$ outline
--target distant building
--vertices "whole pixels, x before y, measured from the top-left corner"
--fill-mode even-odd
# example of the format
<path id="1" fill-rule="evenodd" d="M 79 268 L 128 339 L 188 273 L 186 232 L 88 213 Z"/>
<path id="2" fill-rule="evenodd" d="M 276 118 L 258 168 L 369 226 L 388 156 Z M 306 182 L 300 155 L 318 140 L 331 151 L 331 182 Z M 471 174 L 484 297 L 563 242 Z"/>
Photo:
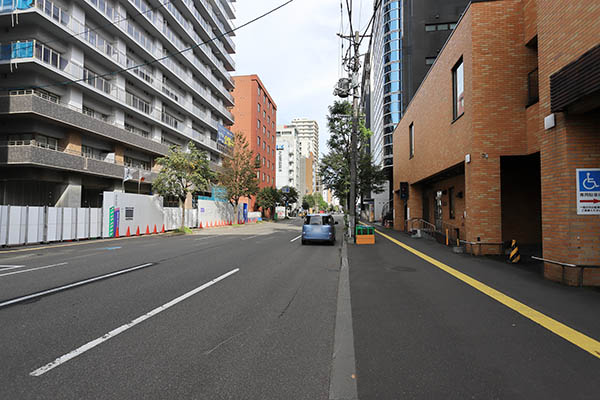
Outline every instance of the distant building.
<path id="1" fill-rule="evenodd" d="M 394 228 L 399 230 L 435 227 L 441 236 L 448 234 L 453 244 L 458 237 L 473 254 L 503 254 L 513 239 L 518 243 L 522 258 L 535 254 L 547 260 L 544 264 L 544 277 L 571 285 L 600 285 L 600 234 L 600 157 L 600 71 L 600 10 L 593 1 L 573 0 L 565 8 L 563 0 L 498 0 L 471 2 L 412 100 L 394 133 Z"/>
<path id="2" fill-rule="evenodd" d="M 218 128 L 233 124 L 233 117 L 228 108 L 234 104 L 230 91 L 234 84 L 230 74 L 234 69 L 231 19 L 236 18 L 230 0 L 169 1 L 164 7 L 154 7 L 159 3 L 147 0 L 81 1 L 70 0 L 21 1 L 0 1 L 0 27 L 2 31 L 0 65 L 0 204 L 38 206 L 101 207 L 104 191 L 117 191 L 149 193 L 157 172 L 156 159 L 167 154 L 170 146 L 185 147 L 190 140 L 209 153 L 212 168 L 217 169 L 224 154 L 218 146 Z M 206 45 L 190 47 L 194 42 Z"/>
<path id="3" fill-rule="evenodd" d="M 294 127 L 285 127 L 281 126 L 277 128 L 276 145 L 276 184 L 277 188 L 281 188 L 285 186 L 294 187 L 300 194 L 300 161 L 301 155 L 298 148 L 298 130 Z"/>
<path id="4" fill-rule="evenodd" d="M 295 127 L 298 132 L 299 148 L 303 157 L 308 157 L 311 152 L 315 158 L 318 158 L 319 152 L 319 127 L 316 121 L 305 118 L 294 118 L 291 123 L 284 126 L 285 127 Z"/>
<path id="5" fill-rule="evenodd" d="M 289 126 L 294 126 L 298 131 L 299 148 L 302 156 L 309 158 L 312 153 L 311 172 L 312 170 L 312 181 L 309 187 L 310 187 L 310 193 L 318 191 L 320 180 L 318 167 L 319 159 L 319 127 L 316 121 L 305 118 L 294 118 Z"/>
<path id="6" fill-rule="evenodd" d="M 277 107 L 274 101 L 257 75 L 233 76 L 235 84 L 233 95 L 235 102 L 232 112 L 235 118 L 235 122 L 229 129 L 235 133 L 243 133 L 255 157 L 257 168 L 257 178 L 259 182 L 259 188 L 276 187 L 276 121 Z M 256 197 L 252 196 L 251 203 L 251 209 L 256 209 Z"/>

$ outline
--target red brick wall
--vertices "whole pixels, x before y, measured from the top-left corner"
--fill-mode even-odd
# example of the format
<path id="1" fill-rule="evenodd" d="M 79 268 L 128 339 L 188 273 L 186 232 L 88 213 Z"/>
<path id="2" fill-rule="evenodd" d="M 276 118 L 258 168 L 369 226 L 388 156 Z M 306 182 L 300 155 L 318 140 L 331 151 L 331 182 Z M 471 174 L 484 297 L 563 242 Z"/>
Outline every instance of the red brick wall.
<path id="1" fill-rule="evenodd" d="M 581 115 L 556 114 L 556 127 L 541 133 L 542 196 L 543 200 L 542 211 L 544 258 L 568 263 L 586 265 L 600 265 L 600 216 L 578 216 L 576 210 L 575 168 L 600 167 L 600 116 L 596 113 Z M 555 0 L 538 0 L 538 42 L 540 81 L 540 119 L 550 114 L 550 98 L 549 77 L 598 43 L 600 35 L 600 9 L 596 0 L 573 0 L 566 2 Z M 560 280 L 561 268 L 552 264 L 546 264 L 546 276 L 551 279 Z M 599 269 L 586 271 L 584 284 L 598 284 Z"/>
<path id="2" fill-rule="evenodd" d="M 274 152 L 276 144 L 276 120 L 277 106 L 262 83 L 257 75 L 250 75 L 233 77 L 235 88 L 232 94 L 235 101 L 235 105 L 232 110 L 235 120 L 235 124 L 229 128 L 234 132 L 239 132 L 243 133 L 253 153 L 261 155 L 261 166 L 259 170 L 260 174 L 259 185 L 260 188 L 269 187 L 275 187 L 275 157 Z M 262 94 L 259 100 L 258 89 L 259 85 L 261 89 L 261 93 L 266 93 L 268 102 L 264 102 Z M 250 203 L 250 208 L 255 209 L 255 197 L 253 196 Z M 273 110 L 269 109 L 267 105 L 269 101 L 273 104 Z M 270 119 L 263 117 L 263 110 L 266 110 L 267 115 Z M 261 147 L 258 146 L 257 136 L 261 138 Z M 257 120 L 261 120 L 261 128 L 258 130 Z M 262 144 L 263 140 L 269 147 L 263 149 Z M 263 134 L 262 129 L 264 125 L 268 134 Z M 270 178 L 263 181 L 263 174 Z M 262 158 L 265 157 L 265 166 L 262 165 Z M 260 114 L 257 110 L 260 103 L 261 109 Z"/>
<path id="3" fill-rule="evenodd" d="M 600 35 L 600 9 L 596 0 L 504 0 L 491 2 L 472 3 L 428 74 L 394 133 L 394 189 L 403 181 L 411 183 L 409 205 L 412 217 L 422 216 L 422 182 L 463 160 L 466 154 L 470 154 L 471 162 L 465 165 L 465 197 L 467 241 L 503 241 L 500 171 L 500 156 L 525 155 L 540 152 L 543 257 L 562 262 L 585 265 L 600 265 L 600 216 L 577 216 L 576 211 L 575 168 L 600 167 L 600 114 L 572 115 L 561 113 L 556 114 L 556 127 L 547 131 L 543 129 L 543 120 L 550 112 L 549 77 L 598 43 Z M 462 55 L 465 69 L 465 114 L 452 123 L 452 68 Z M 527 107 L 527 75 L 537 64 L 539 74 L 539 103 Z M 409 160 L 408 131 L 412 122 L 415 128 L 415 156 Z M 546 275 L 552 279 L 562 279 L 562 268 L 546 264 Z M 405 217 L 403 203 L 395 196 L 396 219 Z M 574 282 L 571 278 L 579 276 L 577 270 L 565 270 L 565 281 Z M 538 34 L 538 50 L 525 46 Z M 596 273 L 585 270 L 584 277 L 591 283 Z M 396 230 L 403 226 L 403 219 L 394 222 Z"/>

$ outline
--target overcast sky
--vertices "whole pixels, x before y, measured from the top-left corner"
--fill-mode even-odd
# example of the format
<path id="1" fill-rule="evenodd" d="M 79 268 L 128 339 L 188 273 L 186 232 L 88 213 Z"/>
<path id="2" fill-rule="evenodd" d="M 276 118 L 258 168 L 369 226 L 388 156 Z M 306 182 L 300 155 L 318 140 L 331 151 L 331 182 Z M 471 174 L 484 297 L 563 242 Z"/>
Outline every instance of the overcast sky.
<path id="1" fill-rule="evenodd" d="M 236 62 L 236 70 L 233 75 L 257 74 L 260 78 L 277 105 L 277 125 L 288 124 L 293 118 L 302 117 L 317 120 L 320 130 L 320 154 L 327 153 L 326 142 L 329 136 L 326 124 L 327 107 L 332 104 L 335 99 L 332 94 L 334 86 L 340 76 L 340 41 L 336 34 L 341 31 L 340 0 L 296 0 L 283 8 L 256 22 L 238 30 L 233 38 L 236 48 L 236 53 L 233 57 Z M 239 26 L 252 19 L 286 2 L 286 0 L 237 0 L 234 4 L 236 12 L 235 26 Z M 354 13 L 353 22 L 355 30 L 359 24 L 363 30 L 371 16 L 372 8 L 372 0 L 353 0 Z M 344 9 L 344 26 L 347 34 L 348 17 Z M 344 48 L 349 47 L 346 41 Z"/>

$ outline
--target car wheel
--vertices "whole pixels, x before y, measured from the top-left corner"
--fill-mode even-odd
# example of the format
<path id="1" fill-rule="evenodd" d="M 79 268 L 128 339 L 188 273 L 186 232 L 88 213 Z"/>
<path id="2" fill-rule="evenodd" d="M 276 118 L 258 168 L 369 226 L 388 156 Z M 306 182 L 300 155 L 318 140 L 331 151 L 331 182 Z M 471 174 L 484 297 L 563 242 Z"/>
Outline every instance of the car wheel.
<path id="1" fill-rule="evenodd" d="M 302 239 L 301 242 L 302 245 L 306 245 L 306 240 Z"/>

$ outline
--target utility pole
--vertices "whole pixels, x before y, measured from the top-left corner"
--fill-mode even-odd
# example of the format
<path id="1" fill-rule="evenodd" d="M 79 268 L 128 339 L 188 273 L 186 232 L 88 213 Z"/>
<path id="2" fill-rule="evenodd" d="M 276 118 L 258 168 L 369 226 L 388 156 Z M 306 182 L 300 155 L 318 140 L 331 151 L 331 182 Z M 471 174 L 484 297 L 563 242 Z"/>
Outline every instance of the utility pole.
<path id="1" fill-rule="evenodd" d="M 360 65 L 359 56 L 360 34 L 357 30 L 354 34 L 353 45 L 354 50 L 353 59 L 351 66 L 351 75 L 353 103 L 352 102 L 353 118 L 351 137 L 350 168 L 350 202 L 349 206 L 350 214 L 349 228 L 350 238 L 355 238 L 356 214 L 356 205 L 357 173 L 357 143 L 359 116 L 359 111 L 358 76 Z"/>

